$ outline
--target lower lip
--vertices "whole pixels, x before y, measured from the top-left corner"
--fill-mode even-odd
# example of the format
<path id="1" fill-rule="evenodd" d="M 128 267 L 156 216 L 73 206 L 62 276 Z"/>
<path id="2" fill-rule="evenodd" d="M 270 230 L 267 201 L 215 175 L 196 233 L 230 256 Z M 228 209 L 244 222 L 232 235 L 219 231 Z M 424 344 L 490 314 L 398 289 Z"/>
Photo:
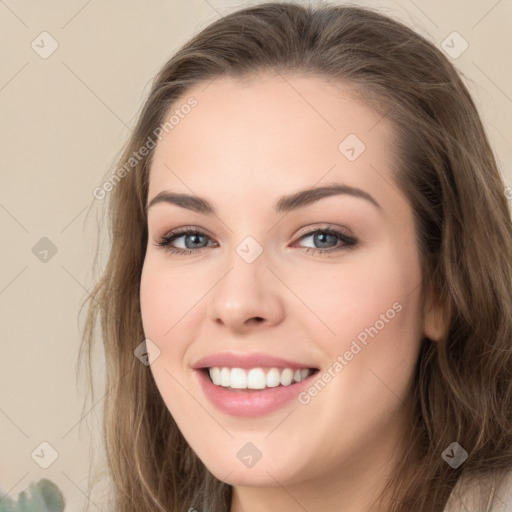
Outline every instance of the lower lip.
<path id="1" fill-rule="evenodd" d="M 262 390 L 233 390 L 220 386 L 214 385 L 204 370 L 195 370 L 195 372 L 205 395 L 214 406 L 222 412 L 234 416 L 248 417 L 261 416 L 270 413 L 279 409 L 289 402 L 296 398 L 310 384 L 311 380 L 318 372 L 315 372 L 300 382 L 287 386 L 279 386 L 271 388 L 266 388 Z"/>

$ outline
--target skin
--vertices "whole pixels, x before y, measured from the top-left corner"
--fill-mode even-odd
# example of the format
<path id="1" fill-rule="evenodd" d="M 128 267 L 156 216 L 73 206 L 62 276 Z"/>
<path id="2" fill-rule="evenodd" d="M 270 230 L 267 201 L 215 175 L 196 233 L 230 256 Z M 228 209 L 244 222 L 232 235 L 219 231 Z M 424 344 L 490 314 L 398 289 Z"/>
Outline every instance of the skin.
<path id="1" fill-rule="evenodd" d="M 199 104 L 158 142 L 150 170 L 149 200 L 163 190 L 203 196 L 215 206 L 218 216 L 209 216 L 161 202 L 148 210 L 149 241 L 141 278 L 140 296 L 144 333 L 161 351 L 150 367 L 164 401 L 191 447 L 215 476 L 235 487 L 231 512 L 271 510 L 357 512 L 387 510 L 370 506 L 382 489 L 391 467 L 406 447 L 400 443 L 407 429 L 408 391 L 422 336 L 435 340 L 441 330 L 432 308 L 427 316 L 419 299 L 421 287 L 420 263 L 411 208 L 393 180 L 393 127 L 387 120 L 356 100 L 348 84 L 329 82 L 313 75 L 260 75 L 244 82 L 225 77 L 191 88 L 173 106 L 173 110 L 193 95 Z M 294 400 L 275 412 L 256 418 L 241 418 L 221 413 L 206 399 L 190 366 L 203 356 L 222 351 L 267 353 L 292 360 L 306 361 L 326 372 L 365 328 L 372 326 L 397 302 L 403 307 L 306 406 Z M 347 195 L 334 195 L 284 215 L 274 213 L 273 204 L 281 196 L 330 182 L 342 183 L 367 191 L 382 207 L 381 211 L 367 200 Z M 312 236 L 300 237 L 303 228 L 313 231 L 327 226 L 343 230 L 358 239 L 358 245 L 323 255 L 305 253 L 304 248 L 332 248 L 344 244 L 336 237 L 321 245 Z M 189 225 L 197 226 L 208 234 L 203 240 L 177 239 L 173 244 L 176 248 L 198 247 L 193 255 L 176 255 L 154 244 L 170 230 Z M 367 148 L 355 161 L 349 161 L 337 148 L 348 134 L 356 134 Z M 236 253 L 236 248 L 247 235 L 257 240 L 264 252 L 250 265 Z M 263 457 L 249 469 L 235 455 L 249 441 L 261 451 Z"/>

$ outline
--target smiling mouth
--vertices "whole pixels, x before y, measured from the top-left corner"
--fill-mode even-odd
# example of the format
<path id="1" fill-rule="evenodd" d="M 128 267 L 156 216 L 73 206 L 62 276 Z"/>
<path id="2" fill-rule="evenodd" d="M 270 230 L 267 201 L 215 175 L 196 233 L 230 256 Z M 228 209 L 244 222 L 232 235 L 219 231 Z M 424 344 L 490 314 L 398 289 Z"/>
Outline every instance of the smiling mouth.
<path id="1" fill-rule="evenodd" d="M 232 367 L 211 367 L 202 369 L 211 382 L 216 386 L 235 391 L 243 391 L 262 390 L 280 387 L 289 387 L 301 382 L 319 371 L 317 368 L 304 368 L 300 369 L 269 367 L 242 368 Z"/>

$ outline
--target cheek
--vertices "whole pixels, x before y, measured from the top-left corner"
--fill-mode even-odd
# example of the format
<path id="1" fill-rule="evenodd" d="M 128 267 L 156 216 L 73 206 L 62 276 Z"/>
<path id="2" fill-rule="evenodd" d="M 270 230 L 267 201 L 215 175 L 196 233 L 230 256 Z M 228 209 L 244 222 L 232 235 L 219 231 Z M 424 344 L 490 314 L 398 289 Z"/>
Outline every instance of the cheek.
<path id="1" fill-rule="evenodd" d="M 416 327 L 418 310 L 417 296 L 420 290 L 421 276 L 419 262 L 413 248 L 409 251 L 385 244 L 376 251 L 372 250 L 355 252 L 339 265 L 328 265 L 323 269 L 319 268 L 309 279 L 287 276 L 287 281 L 309 310 L 300 321 L 311 326 L 318 325 L 317 334 L 314 339 L 327 344 L 326 348 L 330 355 L 343 348 L 355 338 L 364 339 L 368 329 L 376 325 L 378 332 L 405 332 L 411 325 Z M 390 337 L 390 343 L 397 340 Z"/>
<path id="2" fill-rule="evenodd" d="M 342 268 L 316 281 L 316 286 L 310 288 L 311 309 L 318 311 L 322 319 L 334 333 L 324 327 L 321 336 L 317 336 L 316 341 L 328 356 L 328 366 L 315 382 L 299 397 L 305 414 L 316 418 L 318 423 L 324 425 L 344 424 L 346 436 L 364 436 L 380 430 L 383 421 L 397 414 L 409 389 L 410 380 L 417 358 L 421 334 L 418 318 L 420 283 L 420 267 L 414 251 L 395 250 L 390 244 L 377 253 L 364 255 L 360 253 L 356 264 Z M 338 430 L 331 429 L 325 434 L 329 441 L 325 446 L 336 447 L 338 442 Z M 326 404 L 337 405 L 330 408 Z"/>
<path id="3" fill-rule="evenodd" d="M 187 391 L 190 386 L 190 370 L 187 365 L 190 341 L 198 338 L 198 330 L 204 322 L 204 294 L 211 286 L 208 276 L 192 271 L 192 267 L 176 269 L 171 266 L 165 256 L 153 253 L 148 254 L 143 266 L 140 284 L 140 303 L 142 323 L 145 337 L 153 342 L 159 348 L 159 355 L 150 366 L 155 382 L 169 410 L 174 413 L 189 409 L 191 405 L 190 396 Z"/>
<path id="4" fill-rule="evenodd" d="M 170 299 L 166 290 L 168 286 L 163 277 L 158 278 L 158 273 L 152 267 L 151 263 L 145 262 L 142 272 L 140 287 L 140 300 L 141 314 L 144 331 L 145 336 L 155 342 L 160 340 L 165 331 L 171 327 L 166 320 L 168 317 L 166 310 L 170 308 Z"/>
<path id="5" fill-rule="evenodd" d="M 165 262 L 165 258 L 158 255 L 151 255 L 146 259 L 142 272 L 140 286 L 140 302 L 142 321 L 146 337 L 154 340 L 162 350 L 172 340 L 177 341 L 176 333 L 195 316 L 196 307 L 204 294 L 206 285 L 201 286 L 202 278 L 189 269 L 171 270 L 169 264 Z"/>
<path id="6" fill-rule="evenodd" d="M 186 313 L 182 310 L 184 306 L 183 296 L 181 301 L 176 300 L 176 291 L 180 285 L 179 281 L 171 280 L 168 273 L 154 265 L 150 261 L 146 261 L 142 273 L 140 285 L 140 305 L 142 322 L 145 338 L 151 340 L 158 348 L 160 352 L 158 357 L 150 366 L 159 388 L 172 386 L 172 380 L 169 374 L 174 375 L 181 365 L 185 348 L 180 344 L 180 340 L 178 335 L 180 326 L 179 319 Z M 168 393 L 164 393 L 164 400 Z"/>
<path id="7" fill-rule="evenodd" d="M 372 404 L 378 397 L 388 396 L 391 407 L 396 401 L 396 396 L 405 396 L 418 354 L 421 332 L 419 294 L 421 290 L 421 274 L 419 261 L 413 247 L 410 251 L 398 250 L 390 245 L 375 258 L 371 264 L 367 263 L 344 274 L 343 279 L 328 285 L 322 295 L 330 300 L 323 299 L 324 311 L 330 311 L 330 324 L 336 335 L 322 338 L 326 341 L 325 350 L 334 362 L 342 355 L 344 368 L 341 372 L 343 378 L 338 379 L 333 389 L 340 387 L 340 393 L 347 394 L 347 402 L 356 407 L 362 403 Z M 348 390 L 358 389 L 357 400 Z M 390 388 L 394 393 L 387 393 Z"/>
<path id="8" fill-rule="evenodd" d="M 185 278 L 170 273 L 149 258 L 145 262 L 141 276 L 140 289 L 140 299 L 141 315 L 145 338 L 151 340 L 158 348 L 160 352 L 149 367 L 152 373 L 157 387 L 168 409 L 172 413 L 177 411 L 186 410 L 190 402 L 189 397 L 183 387 L 187 383 L 182 369 L 186 347 L 180 341 L 180 328 L 183 328 L 180 320 L 190 308 L 182 294 L 177 293 Z"/>

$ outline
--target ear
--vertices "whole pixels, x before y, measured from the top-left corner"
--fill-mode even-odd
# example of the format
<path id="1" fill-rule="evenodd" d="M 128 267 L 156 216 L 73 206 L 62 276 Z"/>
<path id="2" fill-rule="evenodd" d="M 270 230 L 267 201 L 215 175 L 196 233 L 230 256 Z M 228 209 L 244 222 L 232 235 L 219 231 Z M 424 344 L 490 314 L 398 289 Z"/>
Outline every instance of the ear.
<path id="1" fill-rule="evenodd" d="M 428 338 L 434 341 L 438 341 L 446 334 L 448 326 L 447 324 L 445 312 L 441 306 L 437 296 L 434 292 L 430 292 L 427 296 L 424 306 L 424 314 L 423 335 Z"/>

